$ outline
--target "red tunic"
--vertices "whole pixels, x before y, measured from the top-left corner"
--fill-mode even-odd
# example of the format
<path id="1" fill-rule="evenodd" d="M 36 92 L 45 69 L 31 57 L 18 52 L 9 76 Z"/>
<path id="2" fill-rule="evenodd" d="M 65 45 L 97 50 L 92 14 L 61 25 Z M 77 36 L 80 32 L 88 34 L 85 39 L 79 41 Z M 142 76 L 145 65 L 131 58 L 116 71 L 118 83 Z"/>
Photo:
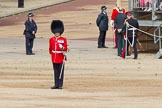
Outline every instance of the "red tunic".
<path id="1" fill-rule="evenodd" d="M 118 15 L 119 11 L 120 10 L 116 7 L 117 8 L 113 8 L 111 18 L 111 20 L 114 20 L 117 15 Z M 125 13 L 125 9 L 122 8 L 123 12 L 124 13 Z"/>
<path id="2" fill-rule="evenodd" d="M 67 39 L 63 37 L 59 36 L 61 37 L 53 37 L 49 39 L 49 52 L 51 55 L 51 59 L 53 63 L 62 63 L 65 59 L 64 51 L 65 53 L 67 50 Z M 61 46 L 58 44 L 60 44 L 64 47 L 62 49 L 58 46 Z"/>

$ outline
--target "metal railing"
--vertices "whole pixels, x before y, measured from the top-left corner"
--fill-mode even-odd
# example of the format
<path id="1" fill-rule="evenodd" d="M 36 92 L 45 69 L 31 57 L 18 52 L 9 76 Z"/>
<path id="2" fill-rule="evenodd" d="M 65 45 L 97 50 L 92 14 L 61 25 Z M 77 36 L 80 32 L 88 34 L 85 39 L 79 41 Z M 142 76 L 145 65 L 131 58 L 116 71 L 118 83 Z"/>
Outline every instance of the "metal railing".
<path id="1" fill-rule="evenodd" d="M 144 3 L 144 1 L 144 0 L 143 1 L 143 2 L 139 2 L 143 0 L 129 0 L 128 3 L 129 1 L 128 7 L 130 11 L 134 11 L 134 9 L 140 9 L 142 11 L 147 11 L 148 8 L 152 8 L 148 11 L 151 12 L 152 12 L 152 20 L 156 20 L 157 17 L 156 16 L 155 11 L 159 9 L 160 4 L 160 0 L 154 0 L 150 1 L 153 3 L 150 3 L 151 7 L 147 6 L 149 4 Z"/>
<path id="2" fill-rule="evenodd" d="M 139 9 L 137 8 L 141 9 L 148 8 L 147 4 L 143 1 L 145 0 L 142 1 L 144 2 L 139 2 L 143 0 L 129 0 L 129 5 L 128 3 L 129 7 L 129 10 L 133 10 L 135 8 Z M 150 2 L 151 6 L 151 7 L 153 11 L 157 9 L 158 7 L 159 9 L 160 1 L 161 0 L 151 0 L 151 4 Z"/>
<path id="3" fill-rule="evenodd" d="M 160 24 L 154 31 L 154 44 L 158 43 L 159 41 L 159 49 L 161 49 L 162 48 L 161 41 L 161 30 L 162 24 Z M 156 37 L 156 33 L 158 32 L 158 36 L 160 37 Z"/>
<path id="4" fill-rule="evenodd" d="M 128 35 L 127 37 L 128 26 L 131 27 L 132 27 L 133 33 L 136 29 L 137 30 L 152 37 L 154 38 L 154 44 L 160 43 L 159 44 L 159 51 L 162 47 L 161 43 L 162 45 L 161 38 L 162 40 L 161 31 L 162 24 L 161 24 L 154 30 L 154 34 L 149 33 L 142 30 L 134 27 L 135 26 L 129 25 L 127 25 L 126 28 L 126 36 L 125 40 L 126 42 L 126 46 L 125 44 L 126 49 L 125 54 L 126 52 L 125 57 L 126 59 L 127 53 L 127 47 Z M 158 32 L 158 35 L 156 35 L 156 32 Z M 132 46 L 131 44 L 130 46 Z M 133 35 L 133 37 L 134 37 L 134 36 Z M 133 42 L 133 44 L 134 44 L 134 43 Z"/>

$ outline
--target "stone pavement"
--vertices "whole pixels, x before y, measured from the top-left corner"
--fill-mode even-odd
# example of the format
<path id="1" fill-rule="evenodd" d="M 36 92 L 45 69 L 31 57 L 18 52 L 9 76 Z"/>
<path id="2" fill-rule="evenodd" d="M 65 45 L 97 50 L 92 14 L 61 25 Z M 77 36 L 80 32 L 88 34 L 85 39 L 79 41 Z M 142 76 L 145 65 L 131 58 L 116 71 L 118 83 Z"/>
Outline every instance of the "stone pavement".
<path id="1" fill-rule="evenodd" d="M 0 0 L 0 18 L 1 18 L 14 15 L 24 12 L 33 10 L 41 8 L 50 6 L 65 2 L 71 1 L 73 0 L 25 0 L 24 3 L 24 8 L 18 8 L 18 0 Z"/>

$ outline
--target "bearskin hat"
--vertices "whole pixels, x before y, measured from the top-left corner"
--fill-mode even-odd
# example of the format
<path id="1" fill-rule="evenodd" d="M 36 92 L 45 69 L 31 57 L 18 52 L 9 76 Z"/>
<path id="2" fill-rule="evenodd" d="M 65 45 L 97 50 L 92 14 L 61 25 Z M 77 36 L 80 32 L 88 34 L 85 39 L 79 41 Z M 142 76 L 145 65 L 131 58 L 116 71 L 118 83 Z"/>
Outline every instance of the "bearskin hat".
<path id="1" fill-rule="evenodd" d="M 54 33 L 58 33 L 62 34 L 64 31 L 64 25 L 62 21 L 60 20 L 53 20 L 51 24 L 51 32 Z"/>

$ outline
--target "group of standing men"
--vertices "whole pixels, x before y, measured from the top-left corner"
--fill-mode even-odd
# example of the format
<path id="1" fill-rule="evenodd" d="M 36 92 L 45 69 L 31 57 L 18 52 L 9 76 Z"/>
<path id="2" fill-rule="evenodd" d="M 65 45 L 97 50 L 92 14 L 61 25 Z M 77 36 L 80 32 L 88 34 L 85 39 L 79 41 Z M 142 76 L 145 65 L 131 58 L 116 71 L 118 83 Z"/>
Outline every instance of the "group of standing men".
<path id="1" fill-rule="evenodd" d="M 130 12 L 125 12 L 125 9 L 121 8 L 120 2 L 117 2 L 117 6 L 112 10 L 112 13 L 111 17 L 110 26 L 113 27 L 114 43 L 114 48 L 118 48 L 117 49 L 118 56 L 123 57 L 125 57 L 125 52 L 127 51 L 127 55 L 131 55 L 129 53 L 129 45 L 132 44 L 134 45 L 130 45 L 133 47 L 134 51 L 134 59 L 137 59 L 138 57 L 137 47 L 136 45 L 138 33 L 138 31 L 134 29 L 134 30 L 132 29 L 133 27 L 138 29 L 139 27 L 138 21 L 132 17 L 132 13 Z M 96 23 L 99 28 L 100 34 L 99 32 L 98 43 L 98 48 L 109 48 L 107 47 L 106 47 L 105 43 L 106 31 L 108 30 L 108 26 L 109 20 L 108 16 L 106 12 L 107 7 L 105 6 L 101 6 L 101 12 L 98 16 L 96 22 Z M 128 39 L 127 40 L 126 42 L 125 39 L 124 39 L 126 35 L 126 23 L 128 27 L 127 32 Z M 127 42 L 127 50 L 125 42 L 126 43 Z M 129 26 L 130 25 L 132 26 Z"/>
<path id="2" fill-rule="evenodd" d="M 51 56 L 51 60 L 53 64 L 54 76 L 54 86 L 51 87 L 51 89 L 62 89 L 63 85 L 64 73 L 64 64 L 66 59 L 67 45 L 67 39 L 61 36 L 64 31 L 64 25 L 62 21 L 58 20 L 53 20 L 51 24 L 51 32 L 55 35 L 49 39 L 49 53 Z M 132 18 L 132 16 L 130 12 L 126 12 L 126 14 L 125 15 L 125 10 L 120 8 L 121 7 L 117 7 L 113 9 L 111 20 L 111 26 L 115 27 L 114 28 L 115 34 L 114 39 L 115 45 L 114 47 L 118 49 L 118 56 L 122 56 L 122 51 L 124 50 L 125 44 L 123 44 L 125 32 L 126 22 L 128 22 L 128 23 L 136 28 L 140 28 L 139 27 L 137 20 Z M 32 51 L 34 39 L 35 39 L 35 35 L 37 32 L 37 26 L 33 18 L 34 16 L 33 12 L 28 14 L 28 18 L 25 22 L 25 28 L 24 32 L 26 43 L 26 55 L 34 55 L 33 51 Z M 98 48 L 108 48 L 105 44 L 106 33 L 108 29 L 108 27 L 109 19 L 106 11 L 107 7 L 106 6 L 102 6 L 101 8 L 101 12 L 98 17 L 96 21 L 97 25 L 99 28 L 100 32 L 98 40 Z M 129 40 L 128 46 L 129 48 L 129 43 L 133 41 L 134 41 L 134 46 L 133 44 L 134 52 L 134 59 L 137 59 L 137 49 L 136 44 L 137 40 L 137 36 L 138 34 L 136 29 L 135 34 L 132 32 L 134 31 L 128 30 L 128 42 Z M 129 29 L 133 28 L 131 27 L 129 27 Z M 131 38 L 134 37 L 136 38 Z"/>

